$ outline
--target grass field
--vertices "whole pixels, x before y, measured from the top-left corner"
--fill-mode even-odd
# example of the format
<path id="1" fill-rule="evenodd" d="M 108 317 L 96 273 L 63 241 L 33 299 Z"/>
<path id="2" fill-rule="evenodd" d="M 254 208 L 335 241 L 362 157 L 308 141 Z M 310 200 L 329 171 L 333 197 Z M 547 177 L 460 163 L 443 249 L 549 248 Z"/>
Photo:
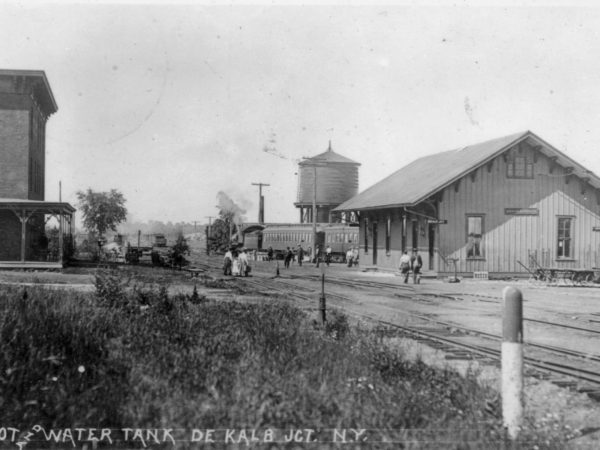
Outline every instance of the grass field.
<path id="1" fill-rule="evenodd" d="M 246 441 L 250 436 L 239 430 L 257 430 L 256 444 L 270 444 L 268 431 L 273 442 L 284 442 L 290 429 L 300 429 L 293 436 L 329 445 L 333 439 L 361 440 L 368 436 L 368 448 L 391 448 L 383 440 L 409 443 L 406 448 L 565 448 L 565 434 L 558 424 L 528 425 L 515 445 L 505 440 L 496 393 L 479 386 L 473 377 L 462 378 L 454 372 L 435 370 L 420 363 L 407 363 L 398 350 L 385 346 L 384 331 L 350 328 L 343 314 L 333 313 L 325 330 L 299 310 L 277 300 L 258 304 L 211 301 L 196 295 L 169 296 L 165 287 L 125 289 L 125 282 L 118 272 L 105 272 L 96 277 L 96 294 L 91 294 L 33 289 L 24 296 L 24 289 L 4 288 L 0 293 L 0 422 L 24 431 L 36 425 L 48 428 L 172 428 L 179 436 L 178 449 L 190 445 L 191 430 L 196 429 L 196 437 L 214 429 L 212 449 Z M 317 448 L 314 442 L 299 448 Z M 364 430 L 359 436 L 349 429 Z M 227 430 L 236 430 L 227 440 Z"/>

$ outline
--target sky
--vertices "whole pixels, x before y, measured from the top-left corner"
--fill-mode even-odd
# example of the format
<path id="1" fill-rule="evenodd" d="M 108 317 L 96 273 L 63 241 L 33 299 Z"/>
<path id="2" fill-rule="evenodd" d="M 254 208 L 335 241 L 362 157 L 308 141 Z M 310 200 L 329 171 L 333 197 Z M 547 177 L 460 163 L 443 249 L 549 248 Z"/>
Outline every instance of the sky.
<path id="1" fill-rule="evenodd" d="M 246 211 L 247 221 L 258 220 L 258 188 L 251 183 L 269 183 L 263 190 L 266 222 L 296 222 L 300 215 L 293 205 L 296 200 L 298 161 L 325 151 L 330 140 L 333 150 L 360 163 L 359 192 L 417 158 L 529 129 L 594 172 L 600 175 L 600 7 L 561 3 L 559 7 L 539 2 L 527 8 L 517 2 L 478 6 L 461 2 L 434 2 L 425 7 L 411 3 L 387 5 L 353 4 L 264 4 L 260 5 L 139 2 L 50 3 L 25 1 L 0 3 L 0 69 L 44 70 L 60 109 L 48 120 L 46 136 L 46 200 L 58 200 L 60 180 L 63 200 L 77 206 L 76 191 L 90 189 L 97 191 L 117 189 L 125 195 L 131 221 L 204 222 L 218 214 L 217 195 L 222 190 Z"/>

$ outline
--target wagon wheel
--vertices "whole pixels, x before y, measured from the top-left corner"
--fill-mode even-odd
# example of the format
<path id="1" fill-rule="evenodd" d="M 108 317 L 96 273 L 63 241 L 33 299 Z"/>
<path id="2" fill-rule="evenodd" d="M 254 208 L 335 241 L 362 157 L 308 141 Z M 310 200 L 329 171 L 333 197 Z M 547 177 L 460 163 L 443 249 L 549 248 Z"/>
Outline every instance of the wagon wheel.
<path id="1" fill-rule="evenodd" d="M 538 281 L 545 281 L 545 276 L 544 272 L 540 269 L 537 269 L 533 278 Z"/>
<path id="2" fill-rule="evenodd" d="M 583 284 L 587 285 L 591 285 L 592 284 L 594 280 L 594 276 L 593 271 L 589 271 L 585 273 L 584 276 Z"/>
<path id="3" fill-rule="evenodd" d="M 594 280 L 594 276 L 593 272 L 589 272 L 586 277 L 586 281 L 589 282 L 593 282 Z"/>

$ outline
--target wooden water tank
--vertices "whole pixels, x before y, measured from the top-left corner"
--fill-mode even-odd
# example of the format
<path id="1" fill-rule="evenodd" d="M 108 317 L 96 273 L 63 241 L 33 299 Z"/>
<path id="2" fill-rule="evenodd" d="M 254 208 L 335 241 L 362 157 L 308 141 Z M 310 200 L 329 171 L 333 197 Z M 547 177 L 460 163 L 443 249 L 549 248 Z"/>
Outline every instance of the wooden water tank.
<path id="1" fill-rule="evenodd" d="M 299 162 L 299 171 L 297 201 L 294 205 L 299 208 L 312 208 L 314 192 L 316 170 L 316 202 L 318 206 L 317 222 L 327 222 L 329 211 L 354 196 L 358 194 L 358 168 L 360 164 L 332 151 L 331 143 L 327 151 L 316 156 Z"/>

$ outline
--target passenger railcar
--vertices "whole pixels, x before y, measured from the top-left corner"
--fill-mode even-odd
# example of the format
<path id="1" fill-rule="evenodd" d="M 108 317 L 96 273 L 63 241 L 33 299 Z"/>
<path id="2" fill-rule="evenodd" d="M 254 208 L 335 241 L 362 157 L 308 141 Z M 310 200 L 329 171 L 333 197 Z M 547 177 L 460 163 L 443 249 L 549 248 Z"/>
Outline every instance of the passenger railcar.
<path id="1" fill-rule="evenodd" d="M 305 251 L 314 249 L 312 224 L 279 224 L 275 225 L 267 225 L 262 231 L 262 247 L 257 249 L 267 250 L 270 246 L 273 249 L 276 256 L 281 258 L 288 247 L 295 250 L 300 243 Z M 344 262 L 346 253 L 350 248 L 358 246 L 358 235 L 359 229 L 358 225 L 350 224 L 317 224 L 316 244 L 324 250 L 328 245 L 331 246 L 334 261 Z M 247 248 L 258 248 L 253 246 L 259 241 L 250 232 L 245 245 Z"/>

